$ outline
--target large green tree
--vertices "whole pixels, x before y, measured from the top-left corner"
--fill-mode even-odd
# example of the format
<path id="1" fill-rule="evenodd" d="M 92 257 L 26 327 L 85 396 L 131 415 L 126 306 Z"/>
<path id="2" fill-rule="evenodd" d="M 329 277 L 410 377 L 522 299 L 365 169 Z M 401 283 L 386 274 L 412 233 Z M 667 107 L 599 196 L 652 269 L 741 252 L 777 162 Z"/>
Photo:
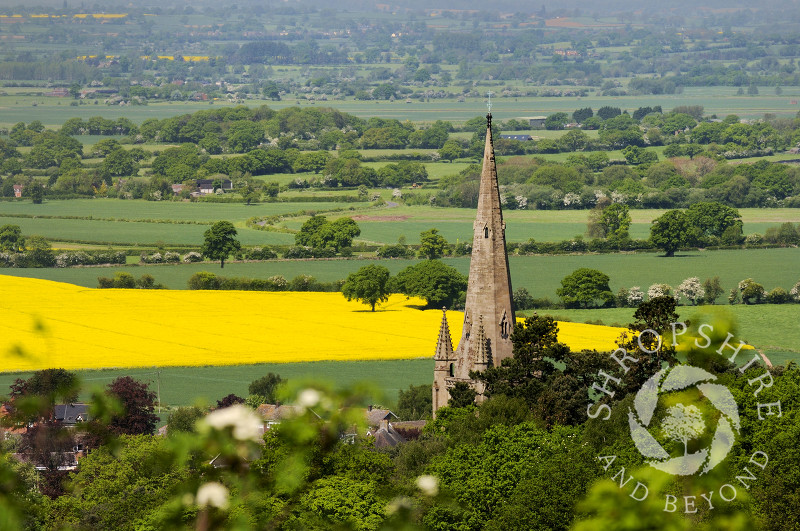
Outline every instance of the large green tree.
<path id="1" fill-rule="evenodd" d="M 427 260 L 413 266 L 410 266 L 399 272 L 395 279 L 394 290 L 409 296 L 416 296 L 426 299 L 428 307 L 440 307 L 444 306 L 451 307 L 467 287 L 467 278 L 455 269 L 438 260 Z"/>
<path id="2" fill-rule="evenodd" d="M 741 230 L 742 223 L 740 214 L 737 209 L 722 204 L 717 202 L 702 202 L 692 204 L 685 212 L 687 221 L 701 238 L 710 236 L 721 237 L 729 227 L 737 227 Z"/>
<path id="3" fill-rule="evenodd" d="M 567 307 L 578 308 L 608 307 L 613 303 L 614 297 L 609 286 L 609 277 L 600 271 L 588 268 L 579 268 L 561 280 L 561 287 L 557 289 L 557 294 Z"/>
<path id="4" fill-rule="evenodd" d="M 389 270 L 383 266 L 372 264 L 360 268 L 358 271 L 349 275 L 342 287 L 342 293 L 348 301 L 355 299 L 370 306 L 373 313 L 377 303 L 387 301 L 390 293 L 388 285 L 390 274 Z"/>
<path id="5" fill-rule="evenodd" d="M 138 436 L 122 436 L 114 446 L 101 446 L 82 459 L 78 470 L 70 477 L 68 493 L 49 505 L 46 518 L 48 528 L 101 529 L 133 530 L 141 526 L 155 528 L 145 524 L 166 502 L 180 483 L 190 480 L 190 467 L 173 462 L 169 447 L 170 441 L 160 437 Z"/>
<path id="6" fill-rule="evenodd" d="M 666 212 L 661 216 L 653 221 L 650 231 L 650 240 L 655 246 L 664 250 L 667 257 L 672 257 L 680 247 L 689 243 L 691 227 L 684 212 L 680 210 L 671 210 Z"/>
<path id="7" fill-rule="evenodd" d="M 433 228 L 427 231 L 423 231 L 420 235 L 420 240 L 419 255 L 430 260 L 436 259 L 442 257 L 447 246 L 447 242 L 445 238 L 439 234 L 438 229 Z"/>
<path id="8" fill-rule="evenodd" d="M 422 385 L 410 385 L 408 390 L 399 390 L 397 406 L 394 411 L 401 420 L 419 420 L 431 417 L 432 411 L 432 388 L 431 384 L 424 384 Z"/>
<path id="9" fill-rule="evenodd" d="M 0 251 L 13 252 L 23 252 L 25 248 L 25 239 L 22 235 L 21 228 L 17 225 L 7 224 L 0 227 Z"/>
<path id="10" fill-rule="evenodd" d="M 236 238 L 237 232 L 233 224 L 227 221 L 217 221 L 204 234 L 204 242 L 202 246 L 202 252 L 205 257 L 214 260 L 220 260 L 221 268 L 224 268 L 224 260 L 231 254 L 241 249 L 241 244 Z"/>
<path id="11" fill-rule="evenodd" d="M 332 222 L 328 221 L 326 217 L 321 215 L 315 215 L 308 219 L 302 226 L 295 238 L 296 244 L 320 249 L 329 248 L 337 252 L 343 248 L 351 245 L 354 238 L 360 235 L 360 229 L 355 221 L 349 217 L 340 218 Z"/>
<path id="12" fill-rule="evenodd" d="M 270 372 L 266 375 L 259 378 L 250 383 L 248 390 L 249 394 L 261 397 L 265 400 L 265 403 L 277 403 L 277 389 L 284 381 L 279 375 Z"/>
<path id="13" fill-rule="evenodd" d="M 622 203 L 613 203 L 601 208 L 593 208 L 589 215 L 588 231 L 590 236 L 606 238 L 610 240 L 623 240 L 629 238 L 629 229 L 632 219 L 630 215 L 628 206 Z"/>

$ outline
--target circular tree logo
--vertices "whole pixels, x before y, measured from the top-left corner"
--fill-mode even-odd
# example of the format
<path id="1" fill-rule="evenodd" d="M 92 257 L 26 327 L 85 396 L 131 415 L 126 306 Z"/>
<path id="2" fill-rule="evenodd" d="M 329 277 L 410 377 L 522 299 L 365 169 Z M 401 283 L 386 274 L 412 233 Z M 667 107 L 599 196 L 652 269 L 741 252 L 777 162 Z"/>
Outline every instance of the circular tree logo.
<path id="1" fill-rule="evenodd" d="M 636 447 L 643 456 L 649 459 L 648 464 L 656 469 L 675 475 L 705 474 L 725 459 L 732 448 L 740 428 L 738 408 L 733 396 L 725 386 L 714 383 L 716 376 L 698 367 L 680 365 L 669 369 L 662 369 L 645 382 L 634 398 L 633 407 L 628 410 L 628 417 L 631 436 Z"/>

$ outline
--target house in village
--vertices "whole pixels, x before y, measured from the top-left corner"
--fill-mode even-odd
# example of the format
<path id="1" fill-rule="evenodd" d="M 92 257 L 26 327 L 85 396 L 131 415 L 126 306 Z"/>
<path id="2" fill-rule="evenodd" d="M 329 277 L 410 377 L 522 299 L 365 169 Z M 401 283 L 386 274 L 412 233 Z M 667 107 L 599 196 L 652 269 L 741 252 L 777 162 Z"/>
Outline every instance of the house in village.
<path id="1" fill-rule="evenodd" d="M 54 411 L 53 416 L 54 420 L 60 423 L 65 427 L 70 428 L 74 428 L 79 424 L 91 420 L 89 413 L 89 405 L 80 403 L 70 403 L 68 404 L 56 404 L 54 407 Z"/>
<path id="2" fill-rule="evenodd" d="M 227 179 L 196 179 L 196 185 L 200 195 L 206 195 L 215 193 L 215 188 L 214 183 L 217 182 L 217 189 L 220 189 L 224 192 L 228 192 L 233 190 L 232 180 Z"/>
<path id="3" fill-rule="evenodd" d="M 534 116 L 530 117 L 524 117 L 519 119 L 523 120 L 527 120 L 532 128 L 537 129 L 543 129 L 547 118 L 546 116 Z"/>
<path id="4" fill-rule="evenodd" d="M 61 449 L 50 452 L 49 457 L 44 457 L 40 454 L 18 453 L 13 454 L 14 458 L 21 462 L 29 462 L 38 470 L 51 470 L 68 471 L 75 470 L 80 459 L 86 455 L 84 442 L 86 434 L 78 433 L 70 436 L 71 442 Z M 71 403 L 69 404 L 56 404 L 51 413 L 50 419 L 46 419 L 26 425 L 11 427 L 0 427 L 0 439 L 7 439 L 11 437 L 21 437 L 42 423 L 53 421 L 60 426 L 72 430 L 80 424 L 91 420 L 88 404 Z M 11 415 L 6 405 L 0 405 L 0 418 Z"/>

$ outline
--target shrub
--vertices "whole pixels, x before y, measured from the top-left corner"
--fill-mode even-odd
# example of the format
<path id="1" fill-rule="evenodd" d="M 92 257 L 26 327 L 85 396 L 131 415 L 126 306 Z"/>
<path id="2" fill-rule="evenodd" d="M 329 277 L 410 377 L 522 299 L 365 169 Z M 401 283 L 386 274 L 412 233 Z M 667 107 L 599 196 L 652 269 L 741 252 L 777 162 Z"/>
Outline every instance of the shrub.
<path id="1" fill-rule="evenodd" d="M 313 258 L 331 258 L 336 256 L 336 252 L 334 249 L 325 247 L 326 248 L 312 248 L 310 252 Z"/>
<path id="2" fill-rule="evenodd" d="M 722 295 L 724 291 L 720 284 L 719 277 L 717 276 L 707 279 L 703 283 L 704 294 L 703 301 L 706 304 L 714 304 L 718 297 Z"/>
<path id="3" fill-rule="evenodd" d="M 288 289 L 290 291 L 315 291 L 311 288 L 313 288 L 317 281 L 314 277 L 309 275 L 302 274 L 295 277 L 289 282 Z"/>
<path id="4" fill-rule="evenodd" d="M 181 261 L 181 257 L 179 253 L 173 252 L 168 252 L 164 253 L 163 258 L 162 258 L 164 263 L 178 263 Z"/>
<path id="5" fill-rule="evenodd" d="M 759 245 L 763 243 L 763 239 L 762 235 L 755 233 L 748 235 L 745 239 L 745 244 L 749 246 L 755 245 Z"/>
<path id="6" fill-rule="evenodd" d="M 690 301 L 692 305 L 696 305 L 698 302 L 702 301 L 705 295 L 705 290 L 701 284 L 698 277 L 691 277 L 684 280 L 676 289 L 676 298 L 679 299 L 683 297 Z"/>
<path id="7" fill-rule="evenodd" d="M 414 256 L 414 251 L 406 246 L 407 245 L 397 244 L 388 244 L 378 249 L 376 255 L 381 258 L 410 258 Z"/>
<path id="8" fill-rule="evenodd" d="M 250 249 L 245 252 L 245 258 L 251 260 L 265 260 L 274 259 L 278 257 L 277 253 L 268 247 L 257 247 Z"/>
<path id="9" fill-rule="evenodd" d="M 274 290 L 279 291 L 285 290 L 288 286 L 288 281 L 284 277 L 280 275 L 276 275 L 268 278 L 267 280 L 277 289 Z"/>
<path id="10" fill-rule="evenodd" d="M 109 289 L 114 288 L 114 280 L 113 278 L 103 277 L 98 277 L 98 288 L 103 289 Z"/>
<path id="11" fill-rule="evenodd" d="M 195 263 L 203 261 L 203 257 L 201 253 L 196 252 L 192 251 L 183 256 L 183 263 Z"/>
<path id="12" fill-rule="evenodd" d="M 148 264 L 154 264 L 163 263 L 163 256 L 159 251 L 150 255 L 143 253 L 140 256 L 140 262 Z"/>
<path id="13" fill-rule="evenodd" d="M 87 265 L 126 264 L 126 256 L 124 252 L 118 251 L 65 251 L 55 256 L 55 266 L 60 268 Z"/>
<path id="14" fill-rule="evenodd" d="M 618 290 L 616 297 L 616 303 L 617 307 L 628 307 L 629 290 L 623 287 Z"/>
<path id="15" fill-rule="evenodd" d="M 192 275 L 188 281 L 188 288 L 192 290 L 213 290 L 220 289 L 220 280 L 214 273 L 203 271 Z"/>
<path id="16" fill-rule="evenodd" d="M 765 294 L 764 287 L 760 284 L 755 282 L 751 277 L 740 282 L 738 286 L 738 290 L 741 295 L 741 299 L 744 304 L 759 304 L 764 302 Z"/>
<path id="17" fill-rule="evenodd" d="M 130 273 L 124 272 L 117 272 L 113 280 L 114 287 L 117 288 L 132 289 L 136 287 L 136 282 L 134 277 Z"/>
<path id="18" fill-rule="evenodd" d="M 766 295 L 766 302 L 772 304 L 782 304 L 790 302 L 791 298 L 788 292 L 784 289 L 780 287 L 777 287 L 772 290 Z"/>
<path id="19" fill-rule="evenodd" d="M 789 294 L 791 298 L 794 302 L 800 302 L 800 282 L 797 282 L 791 289 L 789 293 Z"/>
<path id="20" fill-rule="evenodd" d="M 644 294 L 639 286 L 632 286 L 628 292 L 628 297 L 627 302 L 630 307 L 637 307 L 643 302 L 644 298 Z"/>
<path id="21" fill-rule="evenodd" d="M 528 290 L 524 288 L 519 288 L 514 291 L 512 297 L 515 311 L 518 311 L 530 309 L 534 307 L 533 304 L 534 300 Z"/>
<path id="22" fill-rule="evenodd" d="M 653 299 L 659 297 L 668 296 L 672 296 L 672 288 L 667 284 L 652 284 L 648 289 L 648 298 Z"/>
<path id="23" fill-rule="evenodd" d="M 284 258 L 289 259 L 299 259 L 312 258 L 313 256 L 311 250 L 308 248 L 300 246 L 293 246 L 288 249 L 284 254 Z"/>

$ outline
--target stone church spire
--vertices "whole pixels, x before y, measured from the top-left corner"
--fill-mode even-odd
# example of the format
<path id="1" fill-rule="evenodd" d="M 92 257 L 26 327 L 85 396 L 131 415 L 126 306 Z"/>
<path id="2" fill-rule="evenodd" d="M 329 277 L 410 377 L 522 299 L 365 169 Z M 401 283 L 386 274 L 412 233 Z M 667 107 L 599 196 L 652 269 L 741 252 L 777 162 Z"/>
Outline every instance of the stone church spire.
<path id="1" fill-rule="evenodd" d="M 446 308 L 443 308 L 443 313 L 437 345 L 436 352 L 434 359 L 438 361 L 450 361 L 453 357 L 453 350 L 449 326 L 446 316 Z"/>
<path id="2" fill-rule="evenodd" d="M 485 146 L 479 191 L 478 206 L 473 228 L 473 242 L 465 307 L 464 324 L 458 346 L 445 368 L 440 369 L 438 360 L 434 374 L 433 397 L 434 410 L 446 405 L 449 398 L 448 389 L 460 381 L 466 382 L 481 393 L 483 389 L 469 378 L 469 371 L 484 370 L 488 365 L 499 366 L 502 360 L 512 356 L 512 345 L 510 337 L 515 323 L 515 317 L 512 301 L 512 291 L 505 239 L 505 223 L 503 219 L 491 127 L 491 114 L 488 114 Z"/>

